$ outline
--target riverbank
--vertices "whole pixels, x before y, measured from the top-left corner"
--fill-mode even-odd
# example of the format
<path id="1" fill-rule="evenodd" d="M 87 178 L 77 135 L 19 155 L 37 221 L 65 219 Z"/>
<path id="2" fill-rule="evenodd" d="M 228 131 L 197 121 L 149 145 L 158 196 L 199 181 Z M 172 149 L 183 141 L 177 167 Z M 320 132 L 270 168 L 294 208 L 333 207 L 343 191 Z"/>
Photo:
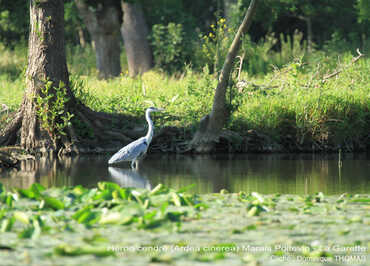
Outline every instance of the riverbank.
<path id="1" fill-rule="evenodd" d="M 229 194 L 225 191 L 219 193 L 202 195 L 192 194 L 182 190 L 177 191 L 160 186 L 150 190 L 121 188 L 114 183 L 99 183 L 97 188 L 86 189 L 80 186 L 65 188 L 54 188 L 46 189 L 35 183 L 28 189 L 15 189 L 6 192 L 0 184 L 0 200 L 3 206 L 0 212 L 1 233 L 0 242 L 0 256 L 2 263 L 9 265 L 31 264 L 56 265 L 110 265 L 125 264 L 146 265 L 150 263 L 168 263 L 174 265 L 228 265 L 321 265 L 329 262 L 333 265 L 367 265 L 369 260 L 370 238 L 370 218 L 369 213 L 370 195 L 348 195 L 327 196 L 321 193 L 313 195 L 265 195 L 244 192 Z"/>
<path id="2" fill-rule="evenodd" d="M 279 69 L 275 69 L 263 76 L 251 76 L 246 72 L 242 72 L 240 78 L 242 86 L 233 85 L 228 91 L 227 102 L 231 115 L 225 127 L 225 134 L 221 137 L 217 150 L 221 152 L 339 152 L 357 152 L 370 150 L 370 74 L 370 58 L 364 57 L 353 63 L 356 54 L 347 52 L 340 55 L 327 54 L 321 50 L 299 58 Z M 188 66 L 184 72 L 171 76 L 159 71 L 152 71 L 133 79 L 123 73 L 120 77 L 108 80 L 98 80 L 91 70 L 88 75 L 74 75 L 77 65 L 82 62 L 84 57 L 93 55 L 83 53 L 70 55 L 75 65 L 70 65 L 72 87 L 76 97 L 93 110 L 130 117 L 128 120 L 112 121 L 112 127 L 116 127 L 129 136 L 138 137 L 145 133 L 146 123 L 144 117 L 144 110 L 151 105 L 166 108 L 166 113 L 153 116 L 158 141 L 154 140 L 152 151 L 171 152 L 183 151 L 184 146 L 193 136 L 199 124 L 200 119 L 211 111 L 214 92 L 218 78 L 205 67 L 202 72 L 195 72 Z M 18 53 L 5 50 L 7 66 L 10 70 L 0 74 L 0 80 L 3 85 L 0 89 L 0 103 L 4 105 L 0 111 L 0 129 L 8 123 L 10 118 L 9 114 L 18 108 L 22 100 L 25 81 L 20 69 L 24 69 L 25 60 L 21 61 Z M 93 142 L 94 136 L 93 130 L 73 117 L 71 121 L 81 139 Z M 112 151 L 112 147 L 106 147 L 102 144 L 83 148 L 90 153 Z"/>

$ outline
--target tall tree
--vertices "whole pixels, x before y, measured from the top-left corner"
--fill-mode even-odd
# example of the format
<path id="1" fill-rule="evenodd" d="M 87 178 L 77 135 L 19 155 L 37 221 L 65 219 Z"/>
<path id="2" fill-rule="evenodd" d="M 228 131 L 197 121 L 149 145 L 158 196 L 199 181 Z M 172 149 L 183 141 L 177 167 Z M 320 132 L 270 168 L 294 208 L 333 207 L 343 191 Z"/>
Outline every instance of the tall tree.
<path id="1" fill-rule="evenodd" d="M 256 9 L 257 0 L 252 0 L 245 16 L 237 32 L 229 49 L 219 77 L 219 81 L 215 91 L 213 105 L 211 113 L 202 118 L 200 122 L 200 125 L 190 144 L 197 152 L 210 152 L 215 148 L 215 144 L 219 141 L 220 134 L 229 116 L 230 115 L 226 105 L 226 93 L 230 75 L 235 57 L 237 56 L 241 42 L 241 38 L 248 30 L 251 24 L 252 19 Z"/>
<path id="2" fill-rule="evenodd" d="M 14 114 L 10 122 L 0 134 L 0 146 L 19 144 L 28 151 L 35 152 L 79 152 L 91 142 L 79 137 L 71 122 L 72 118 L 90 128 L 99 142 L 115 140 L 126 143 L 132 140 L 115 130 L 105 128 L 104 124 L 112 124 L 112 116 L 90 110 L 75 98 L 69 84 L 69 76 L 66 61 L 64 37 L 64 13 L 63 0 L 30 0 L 30 26 L 28 65 L 26 76 L 26 88 L 22 104 L 18 111 Z M 99 143 L 95 141 L 94 146 Z"/>
<path id="3" fill-rule="evenodd" d="M 153 62 L 151 50 L 149 44 L 148 37 L 149 31 L 147 26 L 142 8 L 139 2 L 133 3 L 126 1 L 122 1 L 123 18 L 122 31 L 122 35 L 124 42 L 128 63 L 129 71 L 129 75 L 132 77 L 145 72 L 152 68 Z"/>
<path id="4" fill-rule="evenodd" d="M 120 48 L 121 39 L 120 35 L 121 17 L 119 2 L 114 0 L 102 1 L 97 1 L 75 0 L 76 5 L 82 18 L 84 21 L 94 43 L 96 54 L 96 65 L 100 77 L 105 79 L 111 77 L 117 76 L 121 73 L 120 58 L 121 49 Z"/>

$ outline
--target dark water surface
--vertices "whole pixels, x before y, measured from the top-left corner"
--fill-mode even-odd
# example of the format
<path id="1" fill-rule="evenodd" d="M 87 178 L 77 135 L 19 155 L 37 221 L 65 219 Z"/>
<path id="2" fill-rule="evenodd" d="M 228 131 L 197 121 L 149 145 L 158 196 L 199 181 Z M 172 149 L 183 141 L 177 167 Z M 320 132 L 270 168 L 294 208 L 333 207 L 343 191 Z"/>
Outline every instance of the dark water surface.
<path id="1" fill-rule="evenodd" d="M 338 156 L 334 154 L 328 155 L 314 155 L 310 154 L 296 155 L 289 154 L 261 155 L 241 154 L 202 156 L 180 155 L 148 155 L 140 166 L 139 171 L 131 171 L 129 163 L 124 163 L 114 167 L 108 167 L 107 162 L 110 156 L 69 157 L 57 160 L 42 158 L 36 161 L 23 162 L 20 170 L 4 171 L 0 174 L 0 182 L 7 187 L 17 187 L 28 188 L 33 182 L 38 182 L 47 187 L 81 185 L 88 187 L 93 187 L 100 181 L 108 181 L 115 182 L 125 187 L 152 188 L 160 183 L 173 188 L 179 188 L 194 184 L 193 192 L 202 193 L 219 192 L 222 188 L 232 192 L 244 191 L 248 192 L 255 191 L 262 193 L 310 194 L 321 191 L 326 194 L 357 193 L 370 193 L 370 154 L 343 154 L 342 168 L 338 166 Z"/>

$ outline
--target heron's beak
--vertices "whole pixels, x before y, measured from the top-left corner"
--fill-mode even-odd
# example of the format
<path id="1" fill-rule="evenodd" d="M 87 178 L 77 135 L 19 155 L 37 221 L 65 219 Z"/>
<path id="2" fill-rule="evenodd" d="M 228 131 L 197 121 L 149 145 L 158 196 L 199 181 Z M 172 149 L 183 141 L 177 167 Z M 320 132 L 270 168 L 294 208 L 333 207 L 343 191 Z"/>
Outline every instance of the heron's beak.
<path id="1" fill-rule="evenodd" d="M 161 112 L 166 110 L 162 108 L 161 108 L 156 108 L 158 109 L 156 110 Z"/>

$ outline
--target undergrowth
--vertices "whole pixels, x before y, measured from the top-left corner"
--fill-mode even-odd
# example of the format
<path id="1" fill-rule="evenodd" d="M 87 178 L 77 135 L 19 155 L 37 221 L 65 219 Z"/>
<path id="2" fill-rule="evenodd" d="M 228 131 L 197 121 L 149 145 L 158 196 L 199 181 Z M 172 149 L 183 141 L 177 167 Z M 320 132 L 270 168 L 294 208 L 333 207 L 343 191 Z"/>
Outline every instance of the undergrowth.
<path id="1" fill-rule="evenodd" d="M 266 75 L 261 75 L 265 70 L 264 64 L 268 63 L 268 57 L 259 59 L 255 58 L 245 59 L 245 66 L 240 78 L 245 82 L 244 88 L 234 89 L 229 103 L 233 112 L 226 127 L 244 135 L 252 128 L 277 140 L 287 136 L 300 143 L 307 141 L 325 142 L 329 140 L 336 142 L 346 140 L 355 140 L 366 135 L 370 130 L 370 60 L 365 56 L 352 65 L 351 62 L 356 53 L 345 52 L 339 55 L 322 51 L 314 51 L 309 54 L 300 49 L 288 51 L 288 43 L 282 51 L 292 59 L 289 63 L 278 62 L 282 67 L 273 66 L 273 62 L 280 60 L 277 54 L 273 58 L 270 69 Z M 134 79 L 127 76 L 126 66 L 120 77 L 108 80 L 98 80 L 94 66 L 95 62 L 91 48 L 87 47 L 84 51 L 79 48 L 69 48 L 67 53 L 72 87 L 75 94 L 81 101 L 94 110 L 112 113 L 122 113 L 139 117 L 144 121 L 144 109 L 152 105 L 165 108 L 166 114 L 154 118 L 159 126 L 171 126 L 187 128 L 194 132 L 200 119 L 211 111 L 214 92 L 217 82 L 217 78 L 206 65 L 200 73 L 188 64 L 183 72 L 169 75 L 161 71 L 154 70 Z M 24 71 L 26 64 L 24 47 L 11 51 L 1 46 L 0 67 L 3 70 L 0 75 L 0 109 L 0 122 L 3 126 L 7 121 L 7 113 L 15 110 L 21 105 L 25 84 Z M 339 74 L 323 82 L 324 76 L 341 69 Z M 258 49 L 261 53 L 268 49 L 269 44 L 261 43 Z M 255 75 L 250 65 L 256 70 L 261 65 L 261 74 Z M 299 43 L 298 35 L 291 42 Z"/>

